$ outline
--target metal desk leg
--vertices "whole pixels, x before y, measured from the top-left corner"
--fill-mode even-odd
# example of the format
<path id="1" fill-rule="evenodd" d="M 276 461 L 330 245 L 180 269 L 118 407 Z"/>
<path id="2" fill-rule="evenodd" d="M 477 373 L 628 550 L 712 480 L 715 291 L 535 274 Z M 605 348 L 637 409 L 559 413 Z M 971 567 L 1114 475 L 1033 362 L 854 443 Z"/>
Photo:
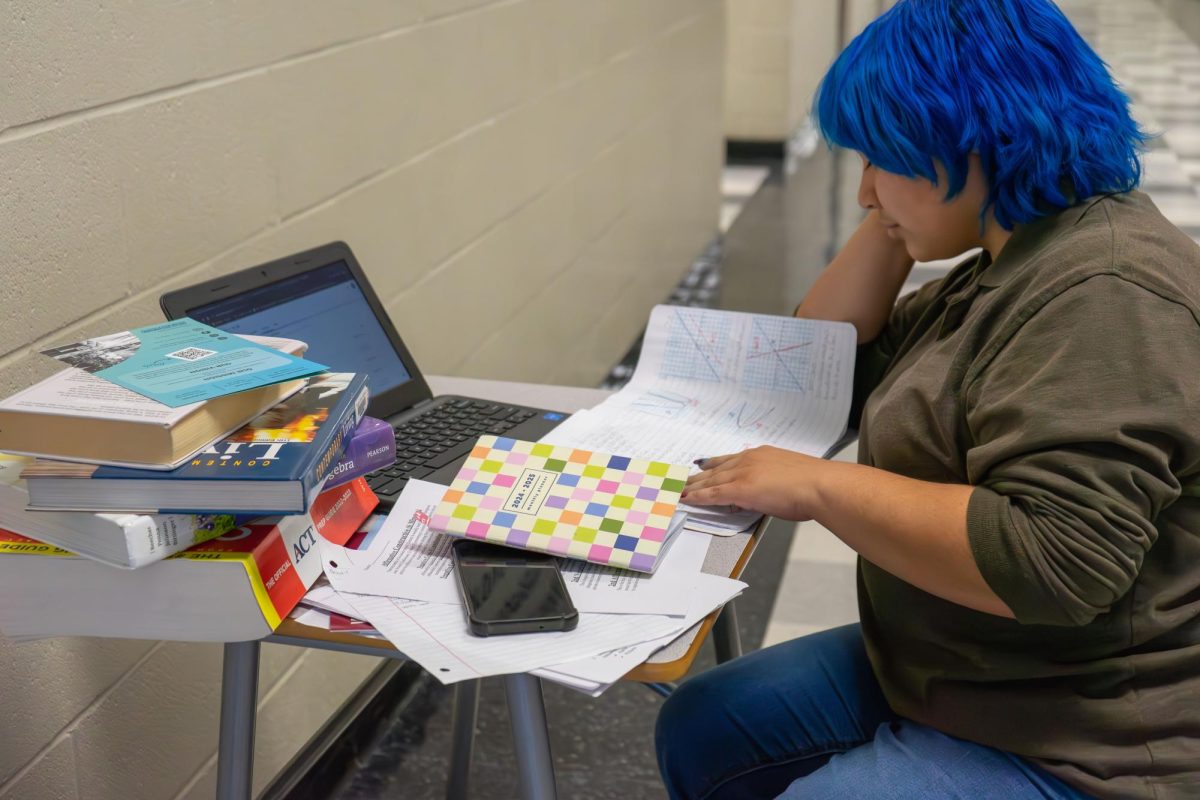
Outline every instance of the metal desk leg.
<path id="1" fill-rule="evenodd" d="M 476 726 L 480 684 L 480 680 L 468 680 L 456 684 L 455 691 L 450 768 L 446 795 L 449 800 L 467 800 L 469 785 L 469 773 L 472 756 L 474 731 Z"/>
<path id="2" fill-rule="evenodd" d="M 527 674 L 505 675 L 505 688 L 522 795 L 527 800 L 554 800 L 557 796 L 541 683 L 539 679 Z"/>
<path id="3" fill-rule="evenodd" d="M 718 663 L 724 663 L 742 655 L 742 651 L 734 601 L 726 603 L 714 623 L 712 635 Z"/>
<path id="4" fill-rule="evenodd" d="M 221 706 L 216 795 L 218 800 L 247 800 L 251 798 L 260 642 L 256 641 L 225 643 L 222 679 Z"/>

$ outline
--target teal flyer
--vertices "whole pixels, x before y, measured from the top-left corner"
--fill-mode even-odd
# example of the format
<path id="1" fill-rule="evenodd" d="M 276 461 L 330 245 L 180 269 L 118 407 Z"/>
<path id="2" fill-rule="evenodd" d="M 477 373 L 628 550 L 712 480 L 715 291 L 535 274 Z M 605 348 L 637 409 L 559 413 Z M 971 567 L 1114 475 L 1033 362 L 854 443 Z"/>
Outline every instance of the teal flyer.
<path id="1" fill-rule="evenodd" d="M 310 376 L 327 371 L 325 366 L 278 351 L 187 318 L 95 338 L 43 351 L 47 355 L 166 405 L 176 407 L 258 387 Z"/>

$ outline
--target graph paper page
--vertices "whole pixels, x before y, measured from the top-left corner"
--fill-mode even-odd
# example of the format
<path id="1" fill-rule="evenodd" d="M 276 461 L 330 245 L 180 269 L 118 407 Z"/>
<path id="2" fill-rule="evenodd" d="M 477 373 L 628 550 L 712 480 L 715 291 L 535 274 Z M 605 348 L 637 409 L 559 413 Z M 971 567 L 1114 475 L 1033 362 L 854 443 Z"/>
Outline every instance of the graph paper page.
<path id="1" fill-rule="evenodd" d="M 822 457 L 845 433 L 851 398 L 856 335 L 851 324 L 672 306 L 657 306 L 652 312 L 636 371 L 627 386 L 593 409 L 577 413 L 545 437 L 544 441 L 628 456 L 689 463 L 695 459 L 737 452 L 765 443 Z"/>

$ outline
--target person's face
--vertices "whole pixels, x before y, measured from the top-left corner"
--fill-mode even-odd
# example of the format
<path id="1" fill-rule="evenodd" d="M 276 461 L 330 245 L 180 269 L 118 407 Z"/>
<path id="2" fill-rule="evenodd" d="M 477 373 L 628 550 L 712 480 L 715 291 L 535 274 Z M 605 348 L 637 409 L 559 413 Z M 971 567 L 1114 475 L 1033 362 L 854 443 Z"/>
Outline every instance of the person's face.
<path id="1" fill-rule="evenodd" d="M 980 212 L 987 198 L 986 180 L 977 156 L 971 156 L 967 181 L 962 191 L 950 201 L 946 200 L 947 176 L 940 164 L 935 164 L 938 177 L 937 185 L 923 178 L 909 178 L 885 171 L 870 163 L 861 154 L 863 169 L 858 194 L 858 202 L 864 208 L 878 210 L 880 220 L 887 228 L 889 237 L 902 241 L 911 257 L 919 261 L 951 258 L 981 244 Z"/>

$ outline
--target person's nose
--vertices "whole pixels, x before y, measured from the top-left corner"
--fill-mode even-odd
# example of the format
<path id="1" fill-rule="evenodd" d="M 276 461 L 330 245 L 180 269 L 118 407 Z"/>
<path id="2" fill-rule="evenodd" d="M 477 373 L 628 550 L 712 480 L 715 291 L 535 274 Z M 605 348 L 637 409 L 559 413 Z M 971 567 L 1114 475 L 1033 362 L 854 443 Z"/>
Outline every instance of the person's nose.
<path id="1" fill-rule="evenodd" d="M 863 170 L 860 180 L 857 196 L 857 201 L 862 208 L 870 210 L 879 208 L 879 202 L 874 189 L 874 170 L 869 167 Z"/>

